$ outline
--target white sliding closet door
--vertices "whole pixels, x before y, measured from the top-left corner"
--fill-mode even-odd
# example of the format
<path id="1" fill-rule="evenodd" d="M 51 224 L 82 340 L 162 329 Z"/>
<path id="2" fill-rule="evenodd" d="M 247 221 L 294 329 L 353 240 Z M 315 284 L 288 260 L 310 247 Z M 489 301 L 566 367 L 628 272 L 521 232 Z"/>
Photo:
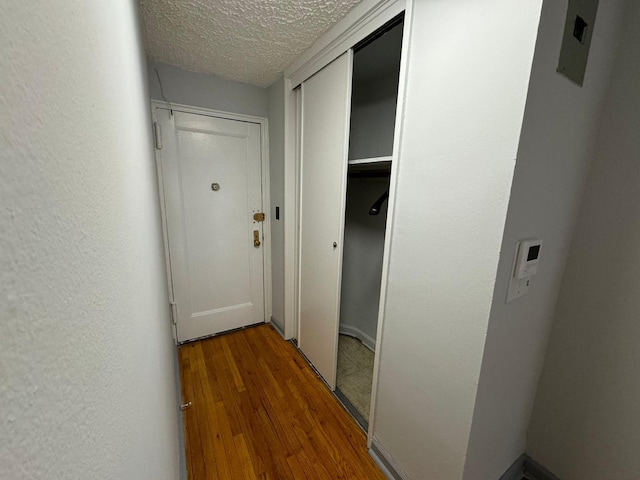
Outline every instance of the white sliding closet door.
<path id="1" fill-rule="evenodd" d="M 353 54 L 350 50 L 302 83 L 301 183 L 299 289 L 299 347 L 322 376 L 331 389 L 335 389 L 339 322 L 341 270 L 346 192 L 347 163 L 350 113 Z"/>

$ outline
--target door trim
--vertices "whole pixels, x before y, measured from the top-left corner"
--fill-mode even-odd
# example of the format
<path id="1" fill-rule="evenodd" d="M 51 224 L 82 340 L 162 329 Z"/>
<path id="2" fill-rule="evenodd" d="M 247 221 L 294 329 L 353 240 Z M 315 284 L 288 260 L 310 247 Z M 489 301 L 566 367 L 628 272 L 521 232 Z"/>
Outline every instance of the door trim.
<path id="1" fill-rule="evenodd" d="M 269 143 L 268 118 L 233 113 L 157 100 L 151 100 L 152 122 L 157 122 L 156 109 L 162 109 L 250 123 L 259 124 L 261 133 L 260 137 L 261 143 L 261 161 L 262 207 L 268 218 L 263 223 L 263 283 L 264 305 L 264 323 L 271 323 L 272 307 L 271 256 L 271 224 L 269 216 L 271 214 L 270 197 Z M 168 287 L 168 300 L 171 305 L 174 301 L 174 296 L 168 239 L 166 211 L 164 193 L 164 183 L 160 158 L 157 149 L 154 144 L 154 149 L 160 205 L 166 272 Z M 175 323 L 172 327 L 175 344 L 187 342 L 178 342 Z"/>
<path id="2" fill-rule="evenodd" d="M 297 338 L 298 333 L 297 300 L 298 279 L 297 250 L 299 222 L 298 216 L 299 190 L 299 134 L 298 130 L 299 106 L 299 86 L 302 82 L 404 11 L 406 23 L 412 21 L 407 13 L 413 0 L 363 0 L 341 20 L 324 34 L 305 52 L 294 61 L 284 72 L 284 113 L 285 117 L 284 136 L 284 204 L 285 212 L 291 212 L 284 217 L 284 242 L 285 246 L 284 259 L 284 316 L 283 323 L 285 339 Z"/>
<path id="3" fill-rule="evenodd" d="M 380 366 L 380 360 L 383 348 L 383 331 L 385 327 L 385 319 L 387 295 L 389 280 L 389 260 L 392 248 L 392 240 L 394 232 L 394 222 L 396 206 L 396 193 L 401 165 L 401 142 L 403 137 L 405 104 L 408 77 L 409 59 L 413 21 L 414 0 L 407 0 L 406 4 L 403 30 L 402 47 L 396 110 L 396 120 L 394 130 L 394 139 L 392 151 L 392 160 L 390 178 L 389 196 L 387 202 L 387 217 L 385 231 L 385 239 L 378 314 L 378 325 L 376 335 L 376 349 L 374 357 L 374 368 L 372 378 L 372 387 L 370 405 L 369 427 L 367 433 L 367 447 L 372 449 L 374 438 L 377 396 Z"/>
<path id="4" fill-rule="evenodd" d="M 285 209 L 296 212 L 299 201 L 299 140 L 297 136 L 300 115 L 298 110 L 299 94 L 298 85 L 307 77 L 316 72 L 404 10 L 404 26 L 400 75 L 388 202 L 383 263 L 372 387 L 369 427 L 367 433 L 367 445 L 370 449 L 374 438 L 376 405 L 381 356 L 383 352 L 387 288 L 389 279 L 389 261 L 392 244 L 395 210 L 396 191 L 402 155 L 400 145 L 403 134 L 406 88 L 414 4 L 415 0 L 364 0 L 342 20 L 327 32 L 284 72 L 285 138 L 284 155 L 285 183 Z M 297 337 L 299 319 L 297 312 L 298 261 L 297 256 L 299 217 L 290 215 L 285 218 L 285 251 L 285 320 L 285 339 Z"/>
<path id="5" fill-rule="evenodd" d="M 328 31 L 286 69 L 283 76 L 290 82 L 290 88 L 295 88 L 310 77 L 389 21 L 404 11 L 406 0 L 364 0 L 350 11 L 347 15 Z"/>

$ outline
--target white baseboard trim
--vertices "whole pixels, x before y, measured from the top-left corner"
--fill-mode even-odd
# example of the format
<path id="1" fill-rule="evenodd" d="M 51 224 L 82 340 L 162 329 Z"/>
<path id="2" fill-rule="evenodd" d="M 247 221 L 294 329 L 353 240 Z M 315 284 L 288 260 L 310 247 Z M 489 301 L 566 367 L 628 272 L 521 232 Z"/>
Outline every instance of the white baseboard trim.
<path id="1" fill-rule="evenodd" d="M 277 330 L 280 335 L 284 338 L 284 329 L 282 325 L 279 320 L 278 321 L 275 317 L 271 316 L 270 318 L 272 326 Z"/>
<path id="2" fill-rule="evenodd" d="M 559 478 L 539 463 L 525 453 L 523 453 L 500 478 L 500 480 L 521 480 L 523 477 L 529 480 L 559 480 Z"/>
<path id="3" fill-rule="evenodd" d="M 176 385 L 176 409 L 178 424 L 178 431 L 177 431 L 179 454 L 179 480 L 187 480 L 188 476 L 187 467 L 185 430 L 184 417 L 183 413 L 179 408 L 183 400 L 182 395 L 181 381 L 179 361 L 178 350 L 178 345 L 173 345 L 174 374 Z"/>
<path id="4" fill-rule="evenodd" d="M 527 479 L 534 480 L 559 480 L 559 478 L 545 467 L 541 464 L 529 456 L 525 454 L 524 465 L 524 472 Z"/>
<path id="5" fill-rule="evenodd" d="M 341 324 L 339 329 L 339 333 L 342 334 L 354 337 L 360 340 L 366 347 L 375 352 L 376 343 L 375 338 L 368 335 L 358 328 L 347 324 Z"/>
<path id="6" fill-rule="evenodd" d="M 523 454 L 519 457 L 518 457 L 505 473 L 501 476 L 499 480 L 521 480 L 523 477 L 525 469 L 525 461 L 527 455 Z"/>
<path id="7" fill-rule="evenodd" d="M 389 480 L 407 480 L 407 478 L 395 464 L 395 463 L 389 454 L 377 443 L 377 439 L 374 438 L 369 451 L 370 456 L 371 456 L 382 471 Z"/>

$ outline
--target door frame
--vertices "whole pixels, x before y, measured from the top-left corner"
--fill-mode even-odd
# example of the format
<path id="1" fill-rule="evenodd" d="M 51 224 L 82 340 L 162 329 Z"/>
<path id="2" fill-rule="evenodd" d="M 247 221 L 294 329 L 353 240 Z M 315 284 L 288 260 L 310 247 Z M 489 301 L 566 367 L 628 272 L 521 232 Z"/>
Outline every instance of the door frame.
<path id="1" fill-rule="evenodd" d="M 393 247 L 392 242 L 396 202 L 396 192 L 401 164 L 401 142 L 404 125 L 405 100 L 414 4 L 415 0 L 364 0 L 321 37 L 284 72 L 284 103 L 285 121 L 284 142 L 285 196 L 284 200 L 285 210 L 297 214 L 285 216 L 285 320 L 285 339 L 296 338 L 299 329 L 298 300 L 299 235 L 300 167 L 300 84 L 333 60 L 404 11 L 404 25 L 401 63 L 391 168 L 381 283 L 372 384 L 369 427 L 367 432 L 367 447 L 372 448 L 376 442 L 375 433 L 376 405 L 381 358 L 383 347 L 390 253 Z M 383 455 L 386 460 L 394 464 L 393 460 Z"/>
<path id="2" fill-rule="evenodd" d="M 237 121 L 252 123 L 260 125 L 262 205 L 263 211 L 266 215 L 266 219 L 263 223 L 263 269 L 264 323 L 271 323 L 272 305 L 271 254 L 271 224 L 269 152 L 269 145 L 268 118 L 239 114 L 157 100 L 151 100 L 152 117 L 154 136 L 154 152 L 156 167 L 161 216 L 169 304 L 171 311 L 173 339 L 176 345 L 189 342 L 177 342 L 177 327 L 173 307 L 175 300 L 174 296 L 170 258 L 164 189 L 164 181 L 159 151 L 155 142 L 156 129 L 156 108 Z"/>
<path id="3" fill-rule="evenodd" d="M 365 38 L 401 13 L 405 11 L 405 23 L 411 22 L 411 13 L 409 5 L 414 0 L 363 0 L 341 20 L 324 34 L 284 71 L 284 113 L 285 117 L 284 136 L 284 212 L 291 212 L 284 217 L 284 241 L 285 245 L 284 262 L 284 335 L 287 340 L 297 338 L 299 327 L 297 292 L 298 288 L 298 249 L 299 213 L 298 208 L 300 197 L 299 185 L 300 131 L 300 104 L 299 87 L 302 82 L 323 68 Z M 392 179 L 395 174 L 392 170 Z"/>

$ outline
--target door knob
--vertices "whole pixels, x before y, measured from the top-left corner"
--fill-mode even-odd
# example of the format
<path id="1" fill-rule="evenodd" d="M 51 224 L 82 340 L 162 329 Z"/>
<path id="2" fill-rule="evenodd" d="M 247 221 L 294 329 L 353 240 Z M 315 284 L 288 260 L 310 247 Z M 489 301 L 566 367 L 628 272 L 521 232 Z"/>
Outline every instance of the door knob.
<path id="1" fill-rule="evenodd" d="M 254 242 L 254 247 L 258 248 L 261 245 L 260 236 L 259 230 L 254 230 L 253 234 Z"/>

